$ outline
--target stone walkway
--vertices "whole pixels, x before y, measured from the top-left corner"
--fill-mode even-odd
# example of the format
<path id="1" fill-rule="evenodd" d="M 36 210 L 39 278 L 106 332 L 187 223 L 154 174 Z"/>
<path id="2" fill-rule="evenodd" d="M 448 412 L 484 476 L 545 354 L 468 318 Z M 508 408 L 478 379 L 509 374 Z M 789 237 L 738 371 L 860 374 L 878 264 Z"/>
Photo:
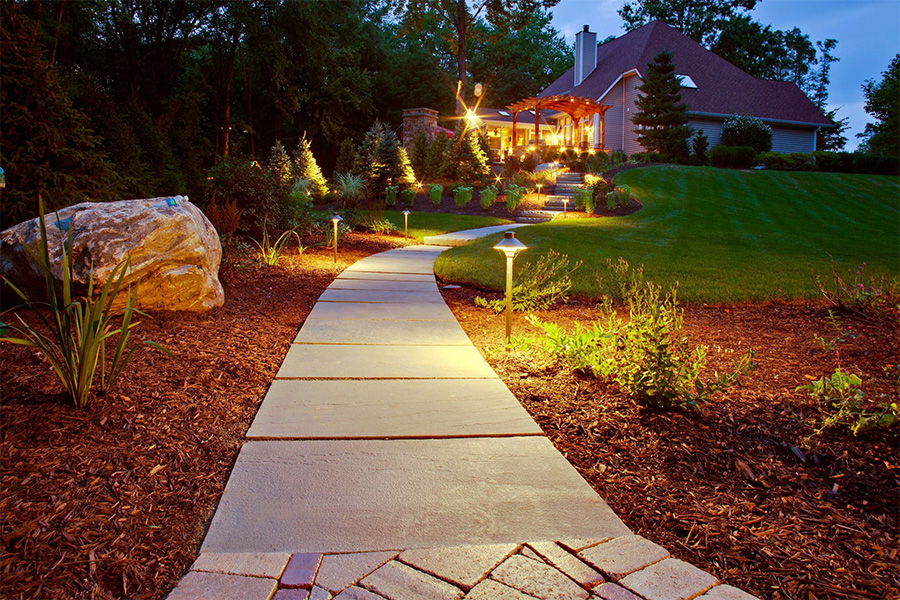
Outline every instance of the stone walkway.
<path id="1" fill-rule="evenodd" d="M 631 532 L 553 446 L 473 346 L 441 298 L 432 271 L 433 260 L 447 247 L 413 246 L 368 257 L 347 268 L 322 295 L 299 332 L 249 430 L 196 562 L 168 600 L 310 600 L 550 599 L 663 600 L 698 597 L 707 600 L 745 599 L 753 597 L 717 581 L 713 576 L 670 556 L 666 550 Z"/>

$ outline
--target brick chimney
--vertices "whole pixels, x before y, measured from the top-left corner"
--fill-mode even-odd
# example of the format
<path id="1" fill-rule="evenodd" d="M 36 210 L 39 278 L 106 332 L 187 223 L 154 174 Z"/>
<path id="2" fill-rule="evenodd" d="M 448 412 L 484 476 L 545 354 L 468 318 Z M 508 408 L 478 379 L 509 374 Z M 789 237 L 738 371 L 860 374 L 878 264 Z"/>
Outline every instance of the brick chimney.
<path id="1" fill-rule="evenodd" d="M 587 78 L 597 65 L 597 34 L 589 31 L 589 25 L 583 25 L 583 31 L 576 33 L 575 49 L 574 87 L 580 85 L 583 80 Z"/>

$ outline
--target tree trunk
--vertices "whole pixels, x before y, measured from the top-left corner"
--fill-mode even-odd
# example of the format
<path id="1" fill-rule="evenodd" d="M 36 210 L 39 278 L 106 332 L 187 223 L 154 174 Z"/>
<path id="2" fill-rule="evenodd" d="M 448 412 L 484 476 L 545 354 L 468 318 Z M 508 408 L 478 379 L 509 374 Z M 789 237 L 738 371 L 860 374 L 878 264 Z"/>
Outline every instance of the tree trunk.
<path id="1" fill-rule="evenodd" d="M 466 90 L 467 73 L 466 62 L 466 37 L 468 24 L 466 10 L 466 0 L 457 0 L 457 16 L 456 23 L 458 48 L 457 53 L 458 80 L 457 84 L 456 113 L 460 117 L 466 112 L 464 101 Z"/>
<path id="2" fill-rule="evenodd" d="M 49 64 L 54 64 L 57 52 L 57 48 L 59 43 L 59 38 L 61 31 L 61 26 L 66 0 L 61 0 L 57 13 L 56 20 L 56 26 Z"/>
<path id="3" fill-rule="evenodd" d="M 254 139 L 255 135 L 253 124 L 252 91 L 252 57 L 245 62 L 243 49 L 239 48 L 241 65 L 244 76 L 248 116 L 250 152 L 251 156 L 256 156 L 255 149 L 255 143 Z"/>
<path id="4" fill-rule="evenodd" d="M 223 109 L 222 138 L 221 148 L 222 154 L 226 156 L 229 154 L 230 133 L 230 119 L 231 113 L 230 108 L 234 61 L 242 32 L 242 28 L 239 27 L 235 29 L 226 65 L 224 88 Z"/>

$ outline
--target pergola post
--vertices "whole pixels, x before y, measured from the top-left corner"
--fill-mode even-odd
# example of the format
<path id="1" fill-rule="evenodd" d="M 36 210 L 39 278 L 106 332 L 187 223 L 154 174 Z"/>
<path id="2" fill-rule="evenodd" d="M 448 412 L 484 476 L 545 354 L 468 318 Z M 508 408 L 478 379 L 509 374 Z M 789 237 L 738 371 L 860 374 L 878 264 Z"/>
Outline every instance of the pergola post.
<path id="1" fill-rule="evenodd" d="M 511 149 L 513 152 L 517 142 L 517 119 L 518 111 L 514 111 L 513 114 L 512 137 Z"/>
<path id="2" fill-rule="evenodd" d="M 599 126 L 599 150 L 605 150 L 605 139 L 604 135 L 605 119 L 605 110 L 600 113 Z"/>
<path id="3" fill-rule="evenodd" d="M 539 144 L 539 120 L 540 110 L 539 106 L 535 106 L 535 112 L 534 110 L 535 118 L 535 146 L 537 147 Z"/>

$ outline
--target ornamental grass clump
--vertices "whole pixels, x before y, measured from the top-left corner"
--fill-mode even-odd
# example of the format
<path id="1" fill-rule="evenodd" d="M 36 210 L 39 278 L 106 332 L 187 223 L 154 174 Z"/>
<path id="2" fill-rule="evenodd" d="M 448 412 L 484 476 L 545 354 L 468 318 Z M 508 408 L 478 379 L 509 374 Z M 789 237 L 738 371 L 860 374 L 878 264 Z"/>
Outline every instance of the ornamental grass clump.
<path id="1" fill-rule="evenodd" d="M 258 251 L 257 258 L 261 265 L 266 266 L 276 266 L 283 256 L 286 250 L 287 243 L 292 235 L 296 238 L 298 245 L 298 254 L 302 254 L 304 248 L 302 245 L 299 235 L 296 230 L 292 229 L 284 231 L 276 240 L 273 244 L 270 240 L 267 229 L 264 222 L 263 229 L 263 238 L 261 242 L 254 238 L 250 238 L 253 243 L 257 246 Z"/>
<path id="2" fill-rule="evenodd" d="M 61 283 L 55 280 L 50 261 L 43 202 L 39 196 L 40 245 L 38 253 L 24 246 L 44 275 L 47 302 L 34 302 L 21 290 L 4 277 L 4 281 L 10 288 L 37 317 L 43 326 L 40 330 L 33 328 L 19 314 L 15 315 L 18 322 L 0 325 L 0 341 L 34 348 L 46 359 L 66 390 L 76 408 L 80 409 L 88 406 L 98 371 L 100 379 L 100 393 L 105 394 L 111 389 L 137 350 L 145 345 L 171 354 L 156 342 L 144 340 L 129 346 L 130 332 L 140 323 L 131 321 L 135 313 L 145 315 L 137 309 L 137 284 L 122 288 L 124 279 L 130 267 L 130 256 L 115 266 L 95 299 L 94 292 L 93 266 L 90 271 L 87 293 L 81 298 L 74 293 L 74 264 L 70 255 L 73 238 L 71 226 L 61 252 Z M 126 297 L 118 326 L 112 322 L 117 313 L 113 308 L 121 291 Z M 108 341 L 114 342 L 110 360 L 106 361 L 106 346 Z"/>

